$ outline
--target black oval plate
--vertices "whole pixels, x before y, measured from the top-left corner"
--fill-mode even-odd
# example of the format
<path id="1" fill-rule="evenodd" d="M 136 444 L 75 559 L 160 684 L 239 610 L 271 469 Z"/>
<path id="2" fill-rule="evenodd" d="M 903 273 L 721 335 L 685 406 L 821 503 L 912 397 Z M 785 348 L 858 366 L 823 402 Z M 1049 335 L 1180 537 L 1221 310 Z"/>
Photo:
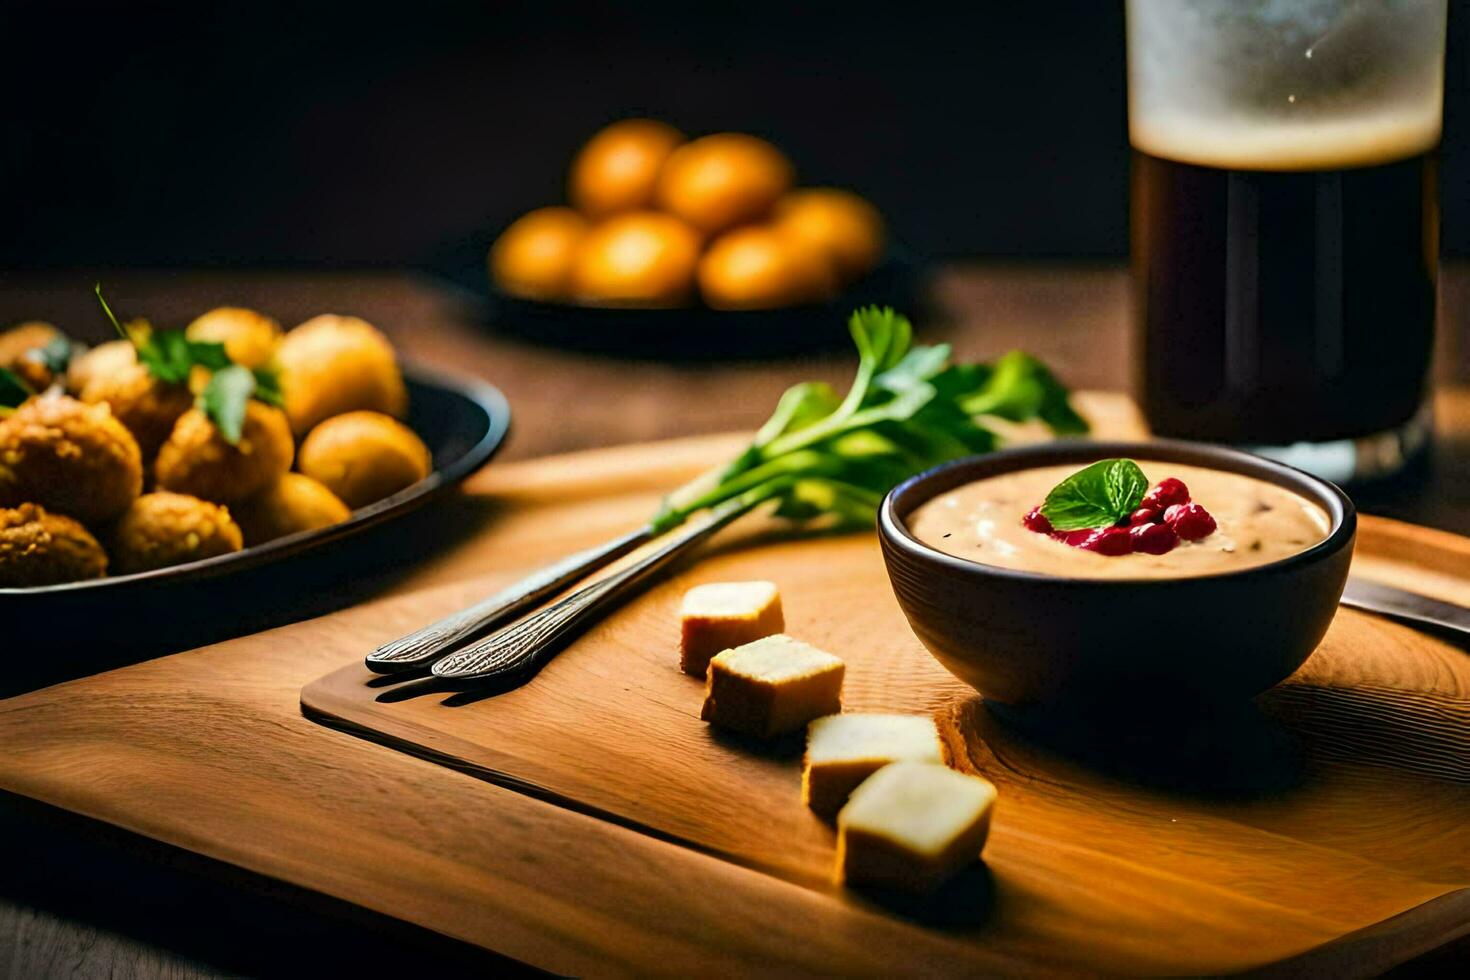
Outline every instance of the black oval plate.
<path id="1" fill-rule="evenodd" d="M 397 520 L 446 493 L 489 460 L 503 443 L 510 424 L 510 407 L 500 390 L 480 380 L 456 377 L 408 365 L 404 372 L 410 398 L 409 423 L 432 452 L 434 470 L 423 480 L 387 498 L 357 510 L 342 524 L 292 535 L 230 554 L 141 573 L 31 588 L 0 588 L 0 675 L 18 663 L 60 652 L 59 648 L 84 642 L 145 649 L 199 642 L 240 632 L 344 604 L 365 591 L 356 578 L 401 570 L 436 543 L 453 543 L 454 528 L 414 528 L 389 543 L 376 534 L 363 536 L 361 543 L 347 543 L 365 531 Z M 33 642 L 44 650 L 22 649 Z"/>

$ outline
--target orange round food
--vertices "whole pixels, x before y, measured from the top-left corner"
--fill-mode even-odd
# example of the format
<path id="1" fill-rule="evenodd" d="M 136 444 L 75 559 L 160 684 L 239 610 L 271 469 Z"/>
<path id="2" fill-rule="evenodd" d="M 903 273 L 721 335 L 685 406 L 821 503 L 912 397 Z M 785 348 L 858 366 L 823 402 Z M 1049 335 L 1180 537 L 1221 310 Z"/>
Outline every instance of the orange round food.
<path id="1" fill-rule="evenodd" d="M 160 491 L 139 496 L 111 530 L 109 544 L 115 574 L 130 574 L 179 564 L 242 550 L 242 534 L 225 507 L 189 495 Z"/>
<path id="2" fill-rule="evenodd" d="M 102 577 L 106 572 L 108 559 L 101 546 L 88 530 L 71 517 L 48 513 L 38 505 L 27 503 L 13 509 L 0 509 L 0 588 L 24 588 Z"/>
<path id="3" fill-rule="evenodd" d="M 678 218 L 657 212 L 633 212 L 608 219 L 588 232 L 576 254 L 572 272 L 573 297 L 588 304 L 645 307 L 677 306 L 687 302 L 692 293 L 701 242 L 698 234 Z"/>
<path id="4" fill-rule="evenodd" d="M 880 214 L 868 201 L 849 191 L 832 188 L 811 188 L 793 191 L 777 202 L 773 222 L 776 228 L 803 245 L 829 257 L 845 281 L 853 281 L 876 266 L 884 248 L 884 225 Z"/>
<path id="5" fill-rule="evenodd" d="M 531 211 L 514 222 L 496 240 L 489 254 L 489 267 L 492 278 L 506 292 L 528 299 L 554 301 L 568 299 L 571 269 L 576 250 L 587 230 L 587 221 L 573 209 L 562 207 L 548 207 Z"/>
<path id="6" fill-rule="evenodd" d="M 792 184 L 795 170 L 787 159 L 772 143 L 740 132 L 708 135 L 679 147 L 669 157 L 659 177 L 655 198 L 660 207 L 682 218 L 701 231 L 711 234 L 763 217 Z"/>
<path id="7" fill-rule="evenodd" d="M 300 473 L 286 473 L 274 484 L 234 507 L 232 513 L 248 544 L 255 545 L 301 531 L 314 530 L 344 522 L 351 516 L 345 503 L 320 482 Z"/>
<path id="8" fill-rule="evenodd" d="M 159 450 L 155 466 L 155 478 L 159 487 L 214 502 L 229 503 L 240 501 L 269 486 L 289 470 L 294 452 L 294 443 L 286 416 L 281 410 L 252 399 L 248 402 L 239 440 L 232 446 L 200 409 L 191 409 L 179 418 L 171 435 Z"/>
<path id="9" fill-rule="evenodd" d="M 107 404 L 117 419 L 129 430 L 137 441 L 145 464 L 152 460 L 180 417 L 193 406 L 194 398 L 187 385 L 165 383 L 158 380 L 134 357 L 124 363 L 122 348 L 116 351 L 117 363 L 109 366 L 107 370 L 90 370 L 78 376 L 88 379 L 78 392 L 78 397 L 88 404 Z M 115 356 L 103 346 L 85 356 L 101 358 Z M 128 352 L 134 351 L 131 345 L 124 341 Z"/>
<path id="10" fill-rule="evenodd" d="M 400 422 L 376 412 L 358 411 L 328 419 L 313 430 L 302 444 L 299 459 L 299 470 L 322 484 L 349 507 L 358 508 L 393 494 L 426 477 L 432 468 L 431 453 L 415 433 Z"/>
<path id="11" fill-rule="evenodd" d="M 703 298 L 709 306 L 720 309 L 764 309 L 828 300 L 835 294 L 836 282 L 834 268 L 826 257 L 801 246 L 770 227 L 752 226 L 732 231 L 715 240 L 700 262 L 698 277 Z"/>
<path id="12" fill-rule="evenodd" d="M 320 315 L 287 332 L 277 351 L 286 411 L 295 435 L 302 436 L 324 418 L 355 410 L 376 410 L 401 418 L 407 411 L 408 395 L 392 346 L 385 336 L 368 322 L 352 316 Z"/>
<path id="13" fill-rule="evenodd" d="M 683 134 L 665 123 L 648 119 L 627 119 L 607 126 L 592 137 L 573 160 L 568 183 L 569 200 L 588 217 L 599 218 L 621 212 L 645 209 L 650 206 L 660 171 L 667 158 L 684 139 Z"/>
<path id="14" fill-rule="evenodd" d="M 55 394 L 33 397 L 0 422 L 0 508 L 28 502 L 40 504 L 51 512 L 64 514 L 91 526 L 109 520 L 121 513 L 140 492 L 142 480 L 141 454 L 136 440 L 105 405 L 88 405 L 69 397 Z"/>
<path id="15" fill-rule="evenodd" d="M 264 366 L 273 358 L 281 336 L 280 326 L 275 320 L 251 309 L 232 307 L 219 307 L 205 313 L 189 324 L 185 331 L 188 338 L 195 341 L 223 343 L 230 361 L 252 368 Z"/>
<path id="16" fill-rule="evenodd" d="M 39 321 L 32 321 L 19 324 L 0 334 L 0 367 L 14 372 L 34 391 L 39 391 L 49 386 L 53 380 L 51 370 L 40 356 L 41 350 L 54 340 L 63 336 L 59 330 L 51 324 Z"/>

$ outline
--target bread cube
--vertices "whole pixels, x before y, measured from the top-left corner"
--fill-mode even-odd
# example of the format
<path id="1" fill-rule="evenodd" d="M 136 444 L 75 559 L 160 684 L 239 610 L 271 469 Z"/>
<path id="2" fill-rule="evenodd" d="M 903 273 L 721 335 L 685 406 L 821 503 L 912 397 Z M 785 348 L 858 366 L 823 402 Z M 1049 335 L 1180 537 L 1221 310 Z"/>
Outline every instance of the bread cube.
<path id="1" fill-rule="evenodd" d="M 685 593 L 681 608 L 680 668 L 686 673 L 703 679 L 706 675 L 709 661 L 716 654 L 784 631 L 784 619 L 779 592 L 773 583 L 765 581 L 714 583 L 697 586 Z"/>
<path id="2" fill-rule="evenodd" d="M 978 857 L 986 839 L 997 791 L 993 784 L 981 777 L 963 774 L 931 762 L 901 761 L 885 766 L 861 784 L 839 813 L 835 877 L 838 883 L 872 885 L 919 893 L 928 893 Z"/>
<path id="3" fill-rule="evenodd" d="M 841 659 L 781 633 L 719 653 L 710 660 L 701 718 L 717 726 L 757 737 L 770 737 L 800 730 L 812 719 L 840 711 L 840 696 L 845 667 Z"/>
<path id="4" fill-rule="evenodd" d="M 802 798 L 809 808 L 824 818 L 833 819 L 859 784 L 879 769 L 893 762 L 905 760 L 943 763 L 943 754 L 937 730 L 932 719 L 926 716 L 870 713 L 834 714 L 815 720 L 808 726 L 808 739 L 802 779 Z"/>

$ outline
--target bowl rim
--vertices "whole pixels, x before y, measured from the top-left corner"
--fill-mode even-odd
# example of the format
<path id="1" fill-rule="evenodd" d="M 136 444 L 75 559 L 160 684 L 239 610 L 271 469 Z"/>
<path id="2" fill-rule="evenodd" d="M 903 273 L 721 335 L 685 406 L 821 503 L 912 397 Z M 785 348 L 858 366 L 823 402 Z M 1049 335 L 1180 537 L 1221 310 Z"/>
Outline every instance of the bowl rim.
<path id="1" fill-rule="evenodd" d="M 1356 509 L 1350 497 L 1332 482 L 1283 463 L 1237 449 L 1200 442 L 1162 439 L 1123 441 L 1064 440 L 1012 448 L 956 459 L 912 476 L 889 491 L 880 507 L 877 522 L 881 540 L 917 560 L 932 562 L 959 573 L 1010 580 L 1094 588 L 1175 587 L 1187 583 L 1205 583 L 1289 571 L 1295 567 L 1315 563 L 1351 544 L 1356 534 Z M 970 481 L 961 479 L 910 501 L 908 497 L 956 473 L 980 467 L 999 467 L 991 475 L 1056 463 L 1094 461 L 1112 458 L 1140 458 L 1202 466 L 1260 479 L 1314 500 L 1326 510 L 1333 527 L 1320 542 L 1304 550 L 1267 563 L 1234 570 L 1173 577 L 1098 578 L 1082 576 L 1063 576 L 987 564 L 942 552 L 918 539 L 903 521 L 914 509 L 944 492 Z M 1188 457 L 1170 460 L 1169 455 Z"/>

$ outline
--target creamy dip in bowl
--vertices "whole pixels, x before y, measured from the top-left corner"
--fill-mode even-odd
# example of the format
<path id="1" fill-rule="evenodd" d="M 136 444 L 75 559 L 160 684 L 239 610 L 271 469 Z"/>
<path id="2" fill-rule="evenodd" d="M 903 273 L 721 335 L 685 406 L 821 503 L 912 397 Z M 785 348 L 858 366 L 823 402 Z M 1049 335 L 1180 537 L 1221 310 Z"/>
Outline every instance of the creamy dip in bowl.
<path id="1" fill-rule="evenodd" d="M 1193 500 L 1205 506 L 1219 524 L 1217 530 L 1202 540 L 1184 542 L 1164 554 L 1135 553 L 1124 556 L 1107 556 L 1073 547 L 1023 526 L 1022 519 L 1031 508 L 1041 503 L 1052 488 L 1079 469 L 1075 464 L 1043 466 L 998 474 L 956 487 L 921 504 L 904 520 L 908 529 L 919 541 L 948 554 L 985 564 L 1068 577 L 1107 578 L 1167 578 L 1232 571 L 1267 564 L 1308 549 L 1325 539 L 1331 531 L 1331 521 L 1324 507 L 1280 485 L 1235 472 L 1144 458 L 1136 460 L 1152 485 L 1172 476 L 1188 486 Z"/>
<path id="2" fill-rule="evenodd" d="M 1077 441 L 1027 447 L 958 461 L 914 477 L 889 493 L 879 513 L 880 541 L 895 594 L 918 638 L 943 665 L 997 705 L 1094 716 L 1185 711 L 1198 702 L 1242 702 L 1285 678 L 1304 662 L 1329 628 L 1345 583 L 1357 523 L 1352 503 L 1336 486 L 1292 468 L 1238 451 L 1186 442 L 1096 443 Z M 1164 554 L 1101 555 L 1062 543 L 1021 523 L 1059 481 L 1096 461 L 1119 458 L 1137 461 L 1151 485 L 1169 477 L 1180 479 L 1218 522 L 1212 534 L 1183 542 Z"/>

